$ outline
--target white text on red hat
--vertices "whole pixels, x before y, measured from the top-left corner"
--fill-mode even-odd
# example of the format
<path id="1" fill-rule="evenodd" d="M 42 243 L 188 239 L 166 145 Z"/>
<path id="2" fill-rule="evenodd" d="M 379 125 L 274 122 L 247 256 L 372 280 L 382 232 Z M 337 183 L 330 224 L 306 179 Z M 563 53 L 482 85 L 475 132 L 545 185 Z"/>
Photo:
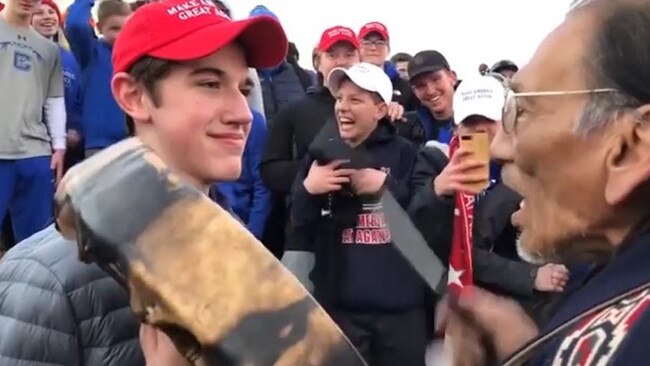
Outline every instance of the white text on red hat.
<path id="1" fill-rule="evenodd" d="M 335 28 L 329 31 L 328 30 L 327 36 L 330 37 L 335 37 L 342 34 L 348 37 L 354 37 L 354 33 L 348 29 L 344 28 Z"/>
<path id="2" fill-rule="evenodd" d="M 188 0 L 187 2 L 172 6 L 167 9 L 167 13 L 172 16 L 176 15 L 181 20 L 186 20 L 197 17 L 207 15 L 216 15 L 229 20 L 231 19 L 222 11 L 209 0 Z"/>

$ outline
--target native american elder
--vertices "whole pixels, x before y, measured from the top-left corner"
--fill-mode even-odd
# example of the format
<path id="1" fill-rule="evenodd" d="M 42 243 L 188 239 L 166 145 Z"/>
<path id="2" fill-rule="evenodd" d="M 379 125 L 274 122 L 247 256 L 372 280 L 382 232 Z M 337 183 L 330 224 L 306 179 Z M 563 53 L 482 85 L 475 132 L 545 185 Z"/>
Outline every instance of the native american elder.
<path id="1" fill-rule="evenodd" d="M 541 340 L 550 333 L 549 339 L 532 344 L 526 356 L 511 364 L 521 364 L 521 359 L 528 359 L 526 365 L 644 365 L 650 357 L 650 286 L 650 108 L 650 0 L 595 0 L 580 2 L 570 12 L 563 23 L 543 41 L 530 63 L 515 76 L 504 109 L 503 124 L 493 143 L 493 155 L 502 161 L 504 182 L 526 197 L 524 206 L 512 219 L 522 228 L 521 249 L 530 260 L 539 261 L 582 259 L 595 264 L 595 270 L 587 276 L 577 290 L 569 295 L 544 329 L 538 329 L 516 304 L 475 288 L 461 296 L 456 306 L 442 307 L 440 326 L 460 340 L 453 352 L 456 365 L 483 365 L 489 362 L 486 355 L 496 356 L 501 362 L 532 340 Z"/>

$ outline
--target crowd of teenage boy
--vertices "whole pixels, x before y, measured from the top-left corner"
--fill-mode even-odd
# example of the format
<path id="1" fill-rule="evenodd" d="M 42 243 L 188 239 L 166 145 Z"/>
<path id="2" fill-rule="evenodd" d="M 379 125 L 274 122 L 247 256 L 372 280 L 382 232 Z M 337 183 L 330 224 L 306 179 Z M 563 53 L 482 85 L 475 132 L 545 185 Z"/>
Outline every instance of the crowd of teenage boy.
<path id="1" fill-rule="evenodd" d="M 401 52 L 391 57 L 391 39 L 387 27 L 375 20 L 356 30 L 337 24 L 323 31 L 311 56 L 314 71 L 300 67 L 295 44 L 275 64 L 253 63 L 247 74 L 255 87 L 247 91 L 247 114 L 253 116 L 240 165 L 242 173 L 209 186 L 211 197 L 225 206 L 311 290 L 371 365 L 424 365 L 426 346 L 433 337 L 431 321 L 436 297 L 392 245 L 392 236 L 384 215 L 381 194 L 387 189 L 407 212 L 436 255 L 449 265 L 449 286 L 466 284 L 467 272 L 454 266 L 454 244 L 470 238 L 473 263 L 470 280 L 492 291 L 517 300 L 540 324 L 546 321 L 555 294 L 563 291 L 570 271 L 561 264 L 534 265 L 521 260 L 517 251 L 518 230 L 511 224 L 511 215 L 519 208 L 522 198 L 501 182 L 499 162 L 483 163 L 471 160 L 471 152 L 459 148 L 458 134 L 482 131 L 494 138 L 510 78 L 519 68 L 507 59 L 461 81 L 443 54 L 434 50 L 423 50 L 412 56 Z M 95 266 L 82 264 L 76 259 L 75 247 L 54 231 L 52 195 L 66 169 L 135 133 L 125 126 L 125 102 L 117 99 L 116 70 L 116 42 L 138 42 L 120 34 L 128 19 L 143 3 L 126 3 L 119 0 L 76 0 L 68 9 L 60 9 L 54 0 L 29 1 L 9 0 L 0 13 L 0 108 L 2 115 L 0 142 L 0 220 L 4 220 L 0 252 L 9 250 L 0 265 L 0 364 L 39 362 L 70 365 L 143 365 L 137 323 L 129 312 L 127 293 Z M 170 72 L 152 60 L 148 72 L 134 76 L 149 88 Z M 470 212 L 460 209 L 455 198 L 459 192 L 470 193 L 475 201 Z M 249 19 L 278 17 L 262 4 L 251 10 Z M 207 81 L 205 87 L 219 89 L 225 81 Z M 475 184 L 488 178 L 488 188 L 475 190 Z M 230 10 L 217 0 L 213 4 L 226 14 Z M 471 215 L 474 225 L 457 224 Z M 485 167 L 490 177 L 478 174 Z"/>

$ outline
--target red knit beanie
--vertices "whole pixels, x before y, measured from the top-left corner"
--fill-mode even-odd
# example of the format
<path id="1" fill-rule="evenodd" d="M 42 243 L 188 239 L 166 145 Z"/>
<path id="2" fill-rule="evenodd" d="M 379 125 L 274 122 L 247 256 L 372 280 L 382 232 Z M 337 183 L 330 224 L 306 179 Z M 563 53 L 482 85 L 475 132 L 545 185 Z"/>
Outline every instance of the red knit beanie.
<path id="1" fill-rule="evenodd" d="M 41 4 L 47 5 L 51 7 L 55 12 L 57 15 L 59 21 L 59 25 L 62 26 L 63 26 L 63 18 L 59 8 L 56 3 L 52 0 L 41 0 L 40 3 Z"/>

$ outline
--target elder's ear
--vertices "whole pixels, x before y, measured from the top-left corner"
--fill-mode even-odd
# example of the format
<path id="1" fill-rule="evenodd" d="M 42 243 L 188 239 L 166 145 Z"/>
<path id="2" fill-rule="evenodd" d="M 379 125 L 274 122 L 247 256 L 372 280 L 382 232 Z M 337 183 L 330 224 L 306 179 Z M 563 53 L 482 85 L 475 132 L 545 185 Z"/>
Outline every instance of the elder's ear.
<path id="1" fill-rule="evenodd" d="M 643 105 L 633 113 L 627 114 L 613 125 L 613 138 L 608 141 L 611 146 L 609 147 L 606 161 L 607 177 L 605 189 L 605 199 L 611 205 L 617 205 L 624 202 L 639 188 L 650 183 L 650 105 Z"/>

